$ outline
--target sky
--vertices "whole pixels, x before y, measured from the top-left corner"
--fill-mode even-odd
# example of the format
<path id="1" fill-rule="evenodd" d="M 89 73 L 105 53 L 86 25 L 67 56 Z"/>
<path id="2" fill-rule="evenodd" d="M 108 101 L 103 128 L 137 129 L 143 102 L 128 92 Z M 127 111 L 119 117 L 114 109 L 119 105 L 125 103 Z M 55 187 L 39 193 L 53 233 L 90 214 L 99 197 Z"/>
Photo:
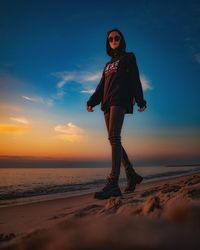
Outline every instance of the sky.
<path id="1" fill-rule="evenodd" d="M 103 113 L 98 105 L 93 113 L 86 112 L 86 102 L 94 91 L 100 80 L 103 68 L 110 58 L 106 53 L 106 37 L 107 31 L 118 27 L 124 35 L 126 42 L 126 51 L 135 53 L 147 107 L 144 112 L 138 112 L 138 108 L 134 105 L 134 114 L 126 114 L 122 131 L 122 143 L 131 159 L 139 164 L 195 163 L 200 161 L 200 114 L 199 110 L 200 102 L 199 98 L 200 88 L 200 1 L 149 1 L 145 0 L 137 1 L 96 1 L 32 0 L 28 1 L 20 0 L 1 0 L 0 5 L 0 151 L 0 157 L 34 157 L 76 160 L 110 160 L 111 154 Z"/>

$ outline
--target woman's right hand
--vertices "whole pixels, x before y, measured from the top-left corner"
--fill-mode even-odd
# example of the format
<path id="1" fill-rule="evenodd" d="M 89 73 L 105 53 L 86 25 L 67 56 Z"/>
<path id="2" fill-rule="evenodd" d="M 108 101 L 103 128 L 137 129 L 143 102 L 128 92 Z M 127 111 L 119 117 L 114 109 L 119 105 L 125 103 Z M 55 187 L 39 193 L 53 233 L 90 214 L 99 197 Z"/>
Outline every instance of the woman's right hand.
<path id="1" fill-rule="evenodd" d="M 144 107 L 140 107 L 138 110 L 139 112 L 143 112 L 146 108 L 146 104 Z"/>
<path id="2" fill-rule="evenodd" d="M 92 106 L 87 106 L 87 111 L 89 112 L 93 112 L 94 111 Z"/>

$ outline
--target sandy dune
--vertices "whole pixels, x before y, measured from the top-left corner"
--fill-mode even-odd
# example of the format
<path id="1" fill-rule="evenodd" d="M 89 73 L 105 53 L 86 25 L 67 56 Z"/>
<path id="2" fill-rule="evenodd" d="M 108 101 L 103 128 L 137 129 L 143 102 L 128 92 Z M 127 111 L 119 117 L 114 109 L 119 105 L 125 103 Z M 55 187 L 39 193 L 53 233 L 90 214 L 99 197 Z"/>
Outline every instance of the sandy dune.
<path id="1" fill-rule="evenodd" d="M 200 249 L 200 172 L 194 174 L 157 181 L 145 182 L 137 186 L 135 192 L 131 194 L 125 194 L 119 198 L 111 198 L 107 200 L 98 200 L 94 199 L 92 194 L 35 203 L 0 209 L 0 249 L 35 249 L 54 250 L 97 249 L 101 250 L 108 249 L 171 249 Z"/>

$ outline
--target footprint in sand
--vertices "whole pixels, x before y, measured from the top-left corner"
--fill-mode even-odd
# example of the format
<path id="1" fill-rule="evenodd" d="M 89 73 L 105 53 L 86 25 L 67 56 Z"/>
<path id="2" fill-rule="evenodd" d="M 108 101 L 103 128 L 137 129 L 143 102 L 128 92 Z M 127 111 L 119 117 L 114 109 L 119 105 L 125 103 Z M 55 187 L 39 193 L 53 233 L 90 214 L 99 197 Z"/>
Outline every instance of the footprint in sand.
<path id="1" fill-rule="evenodd" d="M 155 187 L 155 188 L 145 191 L 143 193 L 142 192 L 140 196 L 142 197 L 146 197 L 150 195 L 154 194 L 160 190 L 159 187 Z"/>
<path id="2" fill-rule="evenodd" d="M 200 189 L 194 189 L 196 188 L 188 190 L 188 196 L 194 199 L 199 199 L 200 197 Z"/>
<path id="3" fill-rule="evenodd" d="M 194 176 L 194 177 L 189 179 L 184 182 L 184 184 L 190 186 L 190 185 L 194 185 L 200 183 L 200 178 L 198 176 Z"/>
<path id="4" fill-rule="evenodd" d="M 178 185 L 172 185 L 174 186 L 170 186 L 162 189 L 161 192 L 161 193 L 165 193 L 176 192 L 180 190 L 182 188 Z"/>

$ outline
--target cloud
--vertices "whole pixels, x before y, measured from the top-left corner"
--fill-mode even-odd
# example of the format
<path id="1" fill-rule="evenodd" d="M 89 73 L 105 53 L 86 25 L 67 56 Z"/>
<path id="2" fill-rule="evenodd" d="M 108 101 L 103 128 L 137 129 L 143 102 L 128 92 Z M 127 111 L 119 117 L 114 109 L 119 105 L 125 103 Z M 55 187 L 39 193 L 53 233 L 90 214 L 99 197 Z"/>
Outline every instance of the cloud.
<path id="1" fill-rule="evenodd" d="M 14 99 L 18 98 L 19 95 L 20 97 L 23 90 L 25 85 L 28 85 L 28 83 L 24 82 L 21 80 L 11 75 L 6 72 L 2 72 L 0 69 L 0 99 L 8 101 L 7 100 L 8 98 L 6 97 L 9 97 L 9 99 Z M 53 106 L 54 102 L 54 99 L 52 98 L 33 97 L 32 97 L 24 95 L 22 97 L 26 100 L 32 102 L 43 104 L 48 106 L 49 107 Z M 16 87 L 17 85 L 17 89 Z"/>
<path id="2" fill-rule="evenodd" d="M 70 141 L 70 142 L 79 141 L 84 134 L 84 130 L 76 125 L 72 123 L 68 123 L 65 125 L 57 125 L 54 129 L 56 132 L 61 133 L 58 137 L 62 139 L 64 139 Z"/>
<path id="3" fill-rule="evenodd" d="M 67 84 L 72 81 L 77 82 L 82 85 L 84 89 L 79 93 L 87 93 L 92 94 L 94 91 L 94 89 L 91 89 L 90 86 L 91 84 L 95 84 L 96 83 L 101 79 L 102 73 L 101 71 L 91 72 L 84 71 L 80 71 L 74 70 L 76 71 L 67 71 L 52 73 L 53 74 L 50 74 L 59 79 L 56 85 L 57 89 L 57 92 L 55 96 L 54 97 L 55 100 L 58 99 L 62 98 L 65 94 L 65 91 L 63 90 L 66 84 Z"/>
<path id="4" fill-rule="evenodd" d="M 140 78 L 143 90 L 145 91 L 149 89 L 153 89 L 152 88 L 150 81 L 145 77 L 147 76 L 141 75 Z"/>
<path id="5" fill-rule="evenodd" d="M 55 127 L 55 131 L 67 134 L 83 134 L 83 129 L 79 128 L 79 127 L 72 123 L 69 123 L 65 125 L 58 125 Z"/>
<path id="6" fill-rule="evenodd" d="M 30 128 L 30 127 L 22 125 L 10 124 L 0 124 L 0 133 L 21 133 L 26 132 L 31 129 Z"/>
<path id="7" fill-rule="evenodd" d="M 102 73 L 99 71 L 93 73 L 84 71 L 65 71 L 61 72 L 53 73 L 52 75 L 58 78 L 59 80 L 57 83 L 57 87 L 60 89 L 62 89 L 67 83 L 71 81 L 75 81 L 80 83 L 83 84 L 88 83 L 95 82 L 99 80 L 100 80 Z"/>
<path id="8" fill-rule="evenodd" d="M 66 83 L 70 81 L 75 80 L 75 76 L 71 73 L 63 72 L 64 73 L 60 74 L 60 78 L 61 78 L 57 84 L 58 89 L 59 88 L 63 88 Z"/>
<path id="9" fill-rule="evenodd" d="M 100 79 L 102 75 L 102 73 L 101 72 L 97 72 L 95 73 L 91 74 L 93 73 L 86 73 L 83 77 L 83 81 L 90 82 L 101 80 Z"/>
<path id="10" fill-rule="evenodd" d="M 79 92 L 83 93 L 92 94 L 95 92 L 95 89 L 86 89 Z"/>
<path id="11" fill-rule="evenodd" d="M 25 96 L 21 96 L 25 99 L 33 102 L 43 102 L 42 98 L 33 98 Z"/>
<path id="12" fill-rule="evenodd" d="M 52 107 L 54 104 L 54 100 L 50 98 L 46 99 L 45 99 L 41 97 L 33 97 L 23 96 L 21 97 L 29 101 L 33 102 L 47 105 L 48 107 Z"/>
<path id="13" fill-rule="evenodd" d="M 11 120 L 15 122 L 25 124 L 29 124 L 29 122 L 26 118 L 18 117 L 10 117 L 10 121 Z"/>

